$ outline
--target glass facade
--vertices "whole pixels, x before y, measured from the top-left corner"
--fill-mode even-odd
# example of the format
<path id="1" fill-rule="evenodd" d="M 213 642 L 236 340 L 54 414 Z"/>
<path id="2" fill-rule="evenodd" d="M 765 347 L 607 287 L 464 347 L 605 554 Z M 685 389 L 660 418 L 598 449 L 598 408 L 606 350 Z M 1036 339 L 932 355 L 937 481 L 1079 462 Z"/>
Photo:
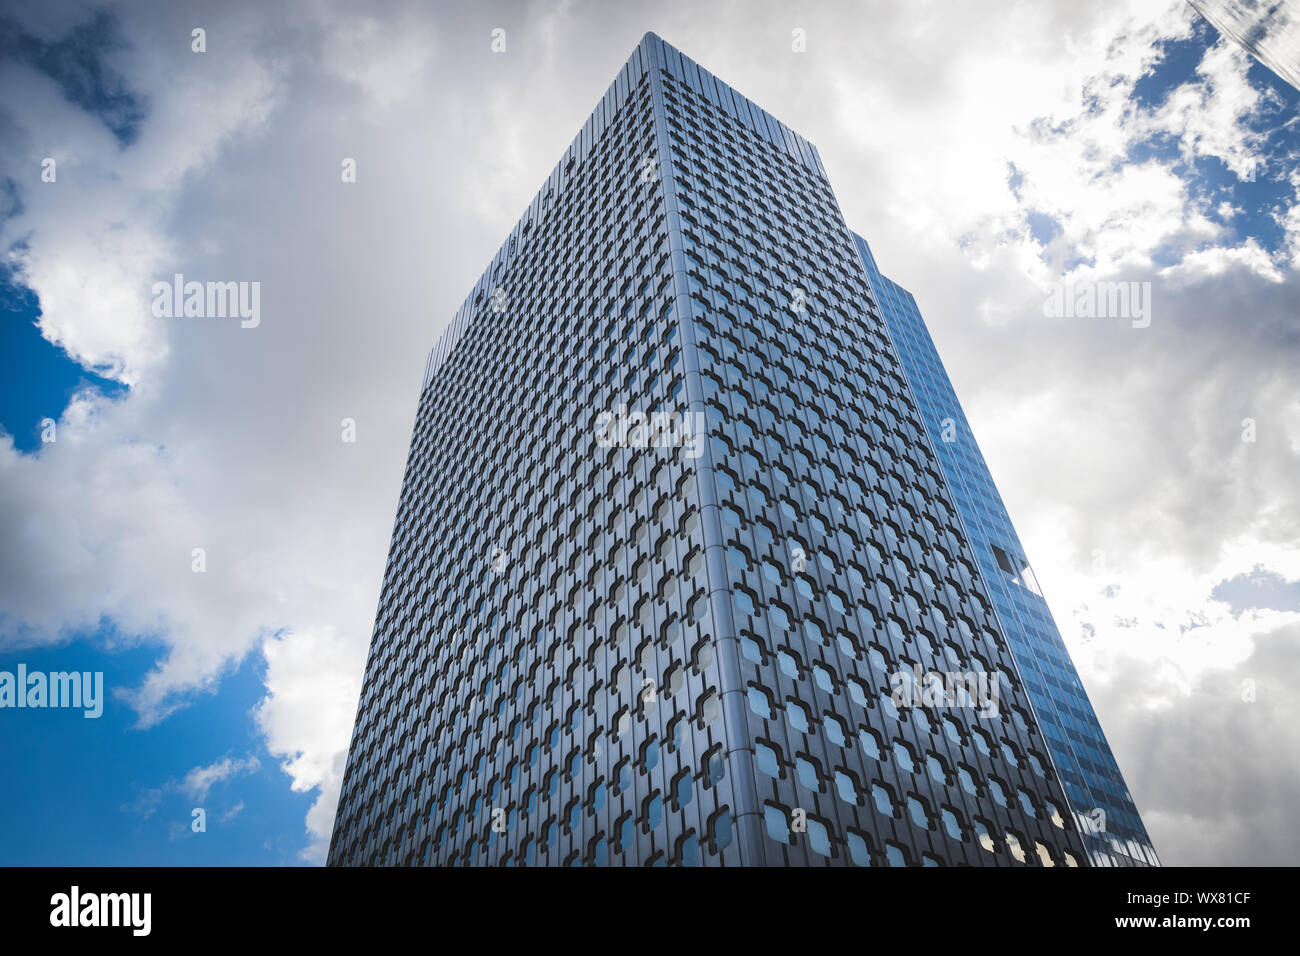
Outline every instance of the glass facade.
<path id="1" fill-rule="evenodd" d="M 329 857 L 337 865 L 1081 865 L 1089 861 L 1024 681 L 886 321 L 814 147 L 656 36 L 645 36 L 429 356 Z"/>
<path id="2" fill-rule="evenodd" d="M 855 234 L 855 241 L 920 410 L 999 618 L 1012 650 L 1092 862 L 1096 865 L 1160 865 L 1157 857 L 1029 563 L 912 294 L 881 274 L 866 240 Z"/>

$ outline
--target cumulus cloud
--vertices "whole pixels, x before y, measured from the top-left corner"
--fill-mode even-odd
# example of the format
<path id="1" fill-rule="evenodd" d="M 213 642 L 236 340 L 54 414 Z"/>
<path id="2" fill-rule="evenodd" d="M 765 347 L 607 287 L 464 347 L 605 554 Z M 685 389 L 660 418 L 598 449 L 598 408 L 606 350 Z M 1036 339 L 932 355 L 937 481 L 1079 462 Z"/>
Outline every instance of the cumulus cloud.
<path id="1" fill-rule="evenodd" d="M 206 802 L 213 787 L 258 771 L 262 765 L 255 755 L 249 754 L 244 758 L 223 757 L 210 764 L 195 766 L 179 779 L 169 780 L 157 787 L 139 789 L 134 799 L 121 808 L 148 820 L 156 811 L 167 794 L 181 794 L 198 805 Z M 243 809 L 243 801 L 230 810 L 222 817 L 223 821 L 231 819 Z"/>
<path id="2" fill-rule="evenodd" d="M 1261 171 L 1258 116 L 1277 106 L 1247 82 L 1248 57 L 1232 44 L 1217 44 L 1160 103 L 1136 104 L 1132 92 L 1163 56 L 1161 42 L 1192 37 L 1195 15 L 1183 2 L 1056 2 L 1011 7 L 987 1 L 919 8 L 893 4 L 665 3 L 646 21 L 633 5 L 574 3 L 355 6 L 325 1 L 286 12 L 259 4 L 134 4 L 118 9 L 100 66 L 140 113 L 125 144 L 122 114 L 89 107 L 29 55 L 0 62 L 0 172 L 16 185 L 0 239 L 20 277 L 41 297 L 41 333 L 84 363 L 132 385 L 124 399 L 82 393 L 60 418 L 57 442 L 27 456 L 0 438 L 0 647 L 65 642 L 111 621 L 117 642 L 156 648 L 156 667 L 126 695 L 144 728 L 158 723 L 253 655 L 267 663 L 257 725 L 295 790 L 317 794 L 305 822 L 307 859 L 324 859 L 427 350 L 645 29 L 653 29 L 817 143 L 850 225 L 869 237 L 885 272 L 915 292 L 1152 834 L 1166 862 L 1244 860 L 1283 802 L 1300 799 L 1294 778 L 1247 766 L 1287 717 L 1280 684 L 1249 705 L 1227 701 L 1226 688 L 1268 666 L 1290 667 L 1283 648 L 1296 623 L 1284 608 L 1245 612 L 1214 596 L 1219 583 L 1259 568 L 1298 581 L 1300 414 L 1293 371 L 1300 366 L 1300 173 L 1276 213 L 1282 241 L 1269 248 L 1188 184 L 1186 163 L 1212 159 L 1237 176 Z M 262 323 L 254 330 L 226 320 L 158 319 L 149 314 L 149 286 L 178 272 L 193 280 L 261 282 Z M 1045 318 L 1043 291 L 1057 281 L 1151 281 L 1152 324 Z M 89 7 L 46 5 L 7 13 L 22 35 L 55 45 L 99 16 Z M 1236 814 L 1209 838 L 1197 827 L 1240 798 Z M 1175 794 L 1171 784 L 1201 769 L 1215 778 Z M 38 181 L 42 158 L 57 159 L 57 185 Z M 208 54 L 190 52 L 194 24 L 206 27 Z M 807 30 L 807 53 L 790 50 L 792 28 Z M 506 30 L 506 53 L 490 52 L 490 30 Z M 342 419 L 356 421 L 357 442 L 341 441 Z M 356 161 L 357 182 L 341 182 L 343 160 Z M 1226 780 L 1255 780 L 1249 800 Z M 1256 441 L 1243 442 L 1243 419 L 1256 422 Z"/>
<path id="3" fill-rule="evenodd" d="M 254 772 L 260 768 L 260 763 L 256 756 L 251 755 L 243 760 L 227 757 L 207 766 L 199 766 L 191 769 L 177 785 L 183 793 L 200 803 L 204 802 L 213 786 L 237 776 Z"/>
<path id="4" fill-rule="evenodd" d="M 1144 657 L 1118 657 L 1111 665 L 1112 678 L 1093 699 L 1111 726 L 1123 727 L 1126 781 L 1145 809 L 1144 821 L 1165 851 L 1165 862 L 1183 865 L 1256 865 L 1293 866 L 1300 857 L 1300 837 L 1290 822 L 1300 787 L 1300 769 L 1289 756 L 1300 750 L 1300 709 L 1294 689 L 1300 678 L 1300 623 L 1279 627 L 1256 626 L 1249 654 L 1237 663 L 1210 668 L 1188 685 L 1152 669 Z"/>
<path id="5" fill-rule="evenodd" d="M 267 695 L 257 710 L 257 719 L 271 753 L 283 759 L 282 769 L 291 777 L 294 792 L 320 791 L 305 820 L 310 842 L 302 854 L 310 862 L 324 863 L 346 762 L 346 747 L 352 728 L 353 710 L 349 708 L 359 697 L 364 656 L 358 640 L 342 638 L 333 628 L 316 635 L 294 634 L 270 638 L 262 648 L 267 662 Z"/>

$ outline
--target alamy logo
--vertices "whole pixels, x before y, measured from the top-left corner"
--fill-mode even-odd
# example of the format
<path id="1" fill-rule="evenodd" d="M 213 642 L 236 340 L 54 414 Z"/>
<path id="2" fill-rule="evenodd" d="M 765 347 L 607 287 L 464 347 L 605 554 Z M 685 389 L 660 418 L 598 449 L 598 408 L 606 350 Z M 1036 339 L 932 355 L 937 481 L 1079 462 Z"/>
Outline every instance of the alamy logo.
<path id="1" fill-rule="evenodd" d="M 667 412 L 655 412 L 650 415 L 640 411 L 628 412 L 627 404 L 620 404 L 617 414 L 611 411 L 601 412 L 596 421 L 595 434 L 598 447 L 659 448 L 681 447 L 686 458 L 695 459 L 702 455 L 705 436 L 704 414 L 700 412 L 675 414 Z"/>
<path id="2" fill-rule="evenodd" d="M 150 289 L 153 295 L 152 312 L 155 317 L 164 318 L 188 317 L 205 318 L 239 317 L 241 328 L 256 328 L 260 323 L 260 281 L 214 282 L 185 281 L 183 274 L 176 273 L 172 282 L 158 281 Z"/>
<path id="3" fill-rule="evenodd" d="M 78 886 L 73 885 L 68 893 L 56 893 L 51 898 L 50 924 L 54 927 L 130 927 L 136 937 L 148 936 L 151 931 L 151 893 L 81 893 Z"/>
<path id="4" fill-rule="evenodd" d="M 939 707 L 959 707 L 978 708 L 980 718 L 996 717 L 999 710 L 1000 686 L 996 677 L 984 671 L 958 672 L 922 672 L 920 665 L 916 663 L 911 670 L 900 670 L 891 675 L 891 699 L 896 706 Z"/>
<path id="5" fill-rule="evenodd" d="M 84 710 L 83 717 L 88 719 L 99 718 L 103 711 L 103 672 L 52 672 L 28 671 L 25 664 L 19 663 L 15 672 L 0 671 L 0 708 L 80 708 Z"/>
<path id="6" fill-rule="evenodd" d="M 1113 318 L 1130 319 L 1133 328 L 1148 328 L 1152 317 L 1152 282 L 1110 282 L 1080 281 L 1075 283 L 1058 282 L 1051 287 L 1044 299 L 1043 312 L 1047 318 Z"/>

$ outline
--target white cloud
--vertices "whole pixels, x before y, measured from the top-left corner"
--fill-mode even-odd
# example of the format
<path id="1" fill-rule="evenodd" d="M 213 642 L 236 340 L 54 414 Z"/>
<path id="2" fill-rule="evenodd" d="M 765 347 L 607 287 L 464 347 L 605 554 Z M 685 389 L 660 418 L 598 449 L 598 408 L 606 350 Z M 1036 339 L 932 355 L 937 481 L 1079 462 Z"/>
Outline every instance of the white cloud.
<path id="1" fill-rule="evenodd" d="M 226 757 L 206 766 L 197 766 L 191 769 L 177 785 L 181 792 L 200 804 L 205 802 L 213 786 L 239 776 L 255 772 L 260 768 L 260 761 L 253 754 L 242 760 Z"/>
<path id="2" fill-rule="evenodd" d="M 194 803 L 201 804 L 206 802 L 213 787 L 258 771 L 262 765 L 255 755 L 249 754 L 243 759 L 226 756 L 206 765 L 195 766 L 179 779 L 168 780 L 158 787 L 139 789 L 134 800 L 123 806 L 123 810 L 137 815 L 146 820 L 154 815 L 166 794 L 181 794 Z M 244 808 L 242 799 L 236 807 L 229 809 L 221 818 L 223 823 L 233 818 Z M 178 824 L 172 824 L 173 829 L 172 838 L 176 836 Z M 182 830 L 188 830 L 188 823 L 179 825 Z"/>
<path id="3" fill-rule="evenodd" d="M 354 639 L 344 639 L 328 627 L 317 635 L 298 634 L 268 639 L 262 648 L 267 661 L 266 685 L 268 692 L 256 714 L 271 753 L 283 758 L 282 767 L 291 778 L 293 791 L 304 792 L 319 788 L 318 796 L 307 816 L 310 843 L 302 855 L 311 862 L 324 863 L 346 762 L 346 749 L 360 692 L 365 649 Z"/>
<path id="4" fill-rule="evenodd" d="M 20 238 L 28 241 L 15 262 L 30 287 L 41 294 L 43 334 L 83 362 L 135 386 L 167 357 L 167 328 L 151 318 L 148 291 L 152 281 L 170 276 L 175 246 L 169 219 L 186 180 L 214 164 L 227 140 L 262 131 L 271 114 L 277 85 L 275 61 L 258 55 L 256 18 L 233 11 L 213 33 L 213 56 L 189 53 L 189 21 L 173 9 L 156 16 L 141 9 L 121 26 L 132 47 L 107 54 L 106 65 L 128 74 L 131 91 L 148 106 L 148 120 L 139 127 L 139 139 L 127 149 L 120 148 L 111 131 L 97 118 L 64 99 L 54 79 L 11 61 L 4 65 L 0 109 L 28 134 L 4 156 L 16 181 L 22 185 L 23 214 L 5 223 L 0 235 L 6 247 Z M 49 155 L 56 159 L 56 183 L 40 183 L 41 160 Z"/>

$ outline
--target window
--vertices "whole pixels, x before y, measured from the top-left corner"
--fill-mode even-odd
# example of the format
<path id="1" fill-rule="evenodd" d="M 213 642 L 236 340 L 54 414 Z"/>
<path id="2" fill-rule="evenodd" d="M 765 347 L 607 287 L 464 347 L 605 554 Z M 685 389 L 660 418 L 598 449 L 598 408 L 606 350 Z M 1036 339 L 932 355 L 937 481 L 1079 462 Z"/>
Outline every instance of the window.
<path id="1" fill-rule="evenodd" d="M 810 848 L 819 855 L 830 857 L 832 853 L 830 838 L 827 826 L 819 820 L 809 817 L 806 822 L 807 828 L 807 835 Z"/>
<path id="2" fill-rule="evenodd" d="M 817 792 L 821 792 L 821 784 L 819 771 L 814 761 L 803 755 L 796 757 L 795 763 L 797 779 L 801 785 L 807 789 Z"/>
<path id="3" fill-rule="evenodd" d="M 710 819 L 708 825 L 711 838 L 711 851 L 716 854 L 720 852 L 732 843 L 732 821 L 730 812 L 724 808 L 715 813 Z"/>
<path id="4" fill-rule="evenodd" d="M 836 770 L 834 776 L 836 793 L 843 802 L 856 806 L 861 802 L 856 783 L 850 774 L 842 770 Z"/>
<path id="5" fill-rule="evenodd" d="M 764 820 L 767 833 L 769 837 L 779 843 L 786 844 L 790 843 L 790 834 L 788 817 L 786 812 L 776 804 L 766 803 L 764 807 Z"/>
<path id="6" fill-rule="evenodd" d="M 655 829 L 661 824 L 663 818 L 663 798 L 656 793 L 645 800 L 643 804 L 643 823 L 646 833 Z"/>
<path id="7" fill-rule="evenodd" d="M 851 830 L 846 833 L 846 843 L 848 847 L 850 858 L 854 865 L 865 867 L 871 866 L 871 858 L 866 839 L 861 835 Z"/>
<path id="8" fill-rule="evenodd" d="M 773 778 L 781 778 L 783 774 L 781 768 L 781 761 L 778 753 L 774 746 L 756 740 L 755 745 L 755 761 L 759 771 Z"/>

